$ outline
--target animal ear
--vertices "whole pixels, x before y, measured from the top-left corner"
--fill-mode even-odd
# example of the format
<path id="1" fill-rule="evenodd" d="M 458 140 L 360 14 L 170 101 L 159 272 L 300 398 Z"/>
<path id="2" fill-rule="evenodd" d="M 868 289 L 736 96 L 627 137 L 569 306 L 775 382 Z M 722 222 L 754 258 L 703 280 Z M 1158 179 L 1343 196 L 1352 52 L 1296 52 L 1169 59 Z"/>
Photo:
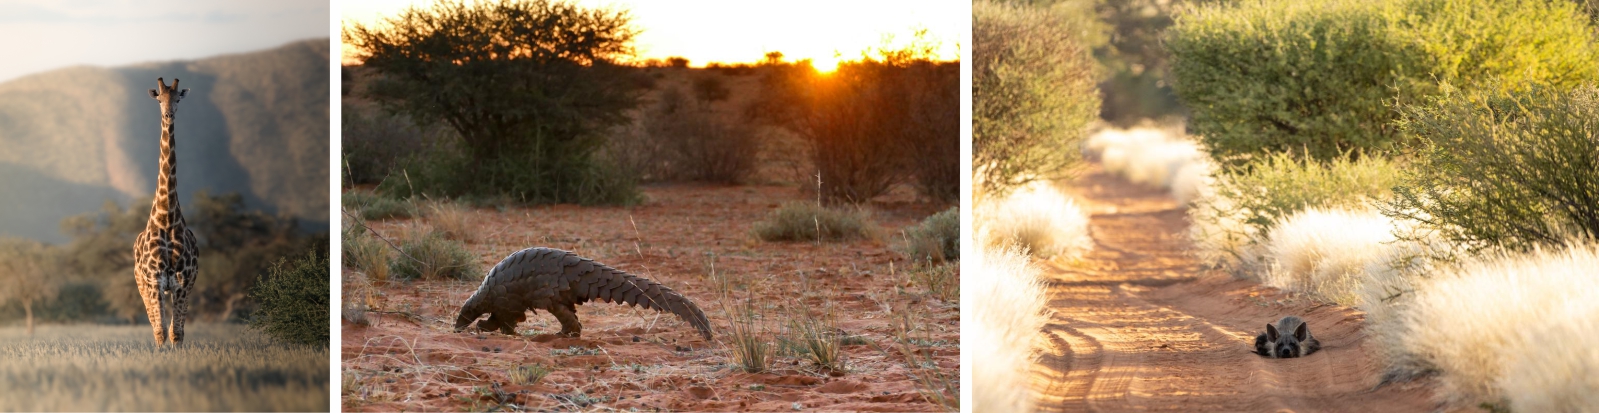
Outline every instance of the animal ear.
<path id="1" fill-rule="evenodd" d="M 148 92 L 150 97 L 155 99 L 159 99 L 158 91 L 155 89 L 149 89 Z"/>
<path id="2" fill-rule="evenodd" d="M 189 89 L 182 89 L 178 94 L 177 98 L 181 98 L 185 97 L 188 90 Z"/>
<path id="3" fill-rule="evenodd" d="M 1267 323 L 1267 336 L 1268 340 L 1273 342 L 1277 341 L 1281 336 L 1273 324 Z"/>
<path id="4" fill-rule="evenodd" d="M 1294 330 L 1294 336 L 1297 340 L 1302 341 L 1306 341 L 1308 334 L 1308 323 L 1302 323 Z"/>

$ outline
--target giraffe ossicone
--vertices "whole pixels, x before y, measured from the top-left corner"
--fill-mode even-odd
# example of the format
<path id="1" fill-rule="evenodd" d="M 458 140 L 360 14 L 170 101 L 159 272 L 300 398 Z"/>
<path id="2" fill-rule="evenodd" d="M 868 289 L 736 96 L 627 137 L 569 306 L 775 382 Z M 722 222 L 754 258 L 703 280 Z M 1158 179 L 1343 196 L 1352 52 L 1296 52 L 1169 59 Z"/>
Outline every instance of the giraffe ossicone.
<path id="1" fill-rule="evenodd" d="M 158 345 L 169 343 L 177 345 L 182 343 L 189 310 L 188 296 L 196 279 L 198 247 L 195 236 L 187 227 L 180 209 L 176 187 L 175 124 L 175 105 L 186 95 L 187 89 L 178 89 L 178 79 L 174 79 L 171 87 L 166 86 L 163 78 L 158 78 L 158 88 L 150 90 L 149 94 L 161 104 L 161 133 L 158 183 L 146 228 L 137 237 L 134 246 L 135 279 Z"/>

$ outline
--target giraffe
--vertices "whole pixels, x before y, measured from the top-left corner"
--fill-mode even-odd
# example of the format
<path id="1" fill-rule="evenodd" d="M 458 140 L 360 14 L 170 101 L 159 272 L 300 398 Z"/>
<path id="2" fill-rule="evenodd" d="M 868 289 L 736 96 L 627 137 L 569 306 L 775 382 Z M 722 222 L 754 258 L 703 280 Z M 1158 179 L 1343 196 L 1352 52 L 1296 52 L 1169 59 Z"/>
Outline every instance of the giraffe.
<path id="1" fill-rule="evenodd" d="M 157 346 L 170 342 L 175 346 L 182 344 L 184 333 L 183 328 L 188 315 L 188 295 L 196 278 L 198 249 L 195 236 L 187 227 L 180 210 L 176 185 L 175 127 L 174 122 L 176 104 L 186 95 L 187 89 L 178 90 L 178 79 L 174 79 L 171 87 L 165 86 L 164 79 L 158 77 L 158 88 L 149 90 L 150 96 L 159 102 L 161 111 L 161 132 L 158 185 L 146 229 L 138 235 L 134 245 L 136 282 L 144 303 Z"/>

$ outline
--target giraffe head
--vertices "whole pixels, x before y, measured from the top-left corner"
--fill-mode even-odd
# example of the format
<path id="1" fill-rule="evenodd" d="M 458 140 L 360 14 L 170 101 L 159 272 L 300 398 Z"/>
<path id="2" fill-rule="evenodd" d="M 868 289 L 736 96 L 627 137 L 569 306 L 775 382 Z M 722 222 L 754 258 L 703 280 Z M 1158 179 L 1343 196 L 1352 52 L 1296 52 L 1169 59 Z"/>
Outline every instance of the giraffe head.
<path id="1" fill-rule="evenodd" d="M 149 95 L 160 103 L 163 115 L 175 113 L 175 105 L 186 95 L 187 89 L 178 89 L 179 80 L 175 78 L 170 88 L 164 84 L 164 78 L 158 78 L 158 88 L 153 89 L 149 89 Z"/>

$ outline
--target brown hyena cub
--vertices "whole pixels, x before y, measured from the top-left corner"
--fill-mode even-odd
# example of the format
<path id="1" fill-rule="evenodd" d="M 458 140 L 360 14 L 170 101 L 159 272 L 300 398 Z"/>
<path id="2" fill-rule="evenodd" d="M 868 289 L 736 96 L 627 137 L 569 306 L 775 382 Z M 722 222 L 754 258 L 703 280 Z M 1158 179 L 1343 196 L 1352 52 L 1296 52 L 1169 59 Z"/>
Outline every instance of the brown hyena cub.
<path id="1" fill-rule="evenodd" d="M 1320 350 L 1320 343 L 1312 336 L 1308 329 L 1308 324 L 1298 317 L 1294 316 L 1285 316 L 1274 325 L 1268 323 L 1266 333 L 1257 336 L 1255 342 L 1255 352 L 1260 355 L 1276 358 L 1292 358 L 1305 356 Z M 1290 332 L 1290 335 L 1283 335 L 1282 332 Z"/>

